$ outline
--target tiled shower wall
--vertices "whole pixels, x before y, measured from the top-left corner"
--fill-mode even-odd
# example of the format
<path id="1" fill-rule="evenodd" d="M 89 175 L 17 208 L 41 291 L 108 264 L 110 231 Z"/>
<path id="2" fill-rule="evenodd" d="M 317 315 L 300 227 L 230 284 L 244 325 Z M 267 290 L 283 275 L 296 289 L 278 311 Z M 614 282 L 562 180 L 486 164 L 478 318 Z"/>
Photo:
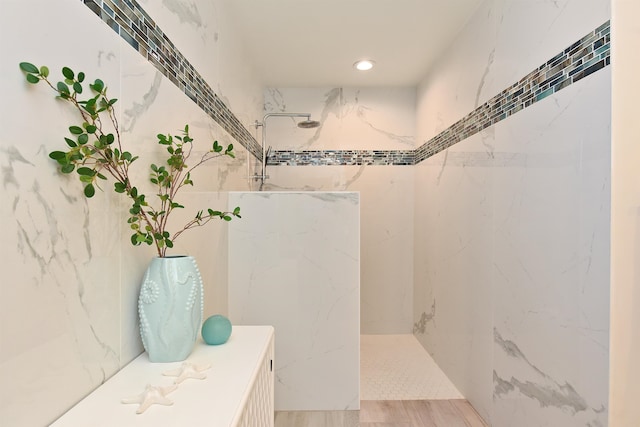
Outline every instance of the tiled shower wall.
<path id="1" fill-rule="evenodd" d="M 529 100 L 541 99 L 516 113 L 427 158 L 416 166 L 414 333 L 457 387 L 492 426 L 607 426 L 608 399 L 610 163 L 611 125 L 611 68 L 599 50 L 607 44 L 609 1 L 548 2 L 486 1 L 456 42 L 420 86 L 418 96 L 418 134 L 420 141 L 430 141 L 470 112 L 488 111 L 496 92 L 521 97 L 531 83 L 520 80 L 526 75 L 543 85 L 529 95 Z M 556 61 L 570 62 L 572 54 L 593 62 L 574 72 L 571 64 L 564 72 L 553 69 L 536 78 L 529 73 L 541 73 L 540 64 L 553 68 Z M 594 69 L 600 69 L 557 92 L 548 91 L 570 75 L 574 77 Z M 588 46 L 573 45 L 587 35 Z"/>
<path id="2" fill-rule="evenodd" d="M 270 177 L 262 189 L 268 190 L 359 191 L 361 195 L 361 333 L 382 334 L 411 333 L 412 319 L 413 273 L 412 269 L 413 211 L 413 195 L 414 173 L 412 166 L 350 164 L 346 166 L 267 166 L 267 173 Z M 409 151 L 414 147 L 415 113 L 415 88 L 378 89 L 372 88 L 279 88 L 266 90 L 264 95 L 267 112 L 296 111 L 310 113 L 314 119 L 321 121 L 321 127 L 314 129 L 298 129 L 292 119 L 276 117 L 269 118 L 267 124 L 267 146 L 273 146 L 273 152 L 307 149 L 320 151 L 330 149 L 346 152 L 363 153 L 369 148 L 386 152 L 397 150 Z"/>
<path id="3" fill-rule="evenodd" d="M 108 84 L 111 97 L 120 99 L 116 105 L 124 142 L 131 151 L 142 156 L 134 166 L 134 179 L 146 180 L 148 163 L 156 159 L 157 133 L 177 132 L 188 123 L 197 147 L 208 147 L 214 138 L 225 144 L 236 142 L 223 126 L 195 104 L 169 79 L 79 0 L 34 1 L 5 0 L 0 15 L 0 77 L 5 92 L 0 102 L 0 158 L 1 178 L 0 229 L 4 240 L 0 248 L 2 275 L 0 282 L 0 424 L 10 426 L 44 426 L 51 422 L 141 352 L 136 307 L 138 286 L 145 268 L 154 253 L 150 247 L 132 248 L 123 216 L 128 207 L 107 187 L 88 202 L 82 195 L 78 181 L 61 178 L 46 153 L 62 146 L 69 125 L 78 121 L 44 85 L 28 86 L 17 63 L 27 61 L 50 67 L 52 75 L 59 76 L 62 65 L 87 72 L 87 79 L 101 78 Z M 262 111 L 261 86 L 235 42 L 240 40 L 225 17 L 224 1 L 201 2 L 188 9 L 175 8 L 177 2 L 148 0 L 143 4 L 155 23 L 197 69 L 240 120 L 254 120 Z M 205 315 L 226 311 L 226 225 L 217 222 L 176 242 L 175 254 L 184 253 L 196 256 L 206 285 Z M 226 207 L 226 190 L 247 190 L 247 152 L 236 143 L 237 160 L 215 161 L 193 176 L 198 192 L 184 193 L 185 217 L 192 217 L 196 209 Z M 129 2 L 95 2 L 112 8 Z"/>
<path id="4" fill-rule="evenodd" d="M 474 64 L 473 69 L 486 71 L 486 75 L 468 77 L 469 81 L 479 80 L 477 89 L 459 88 L 440 93 L 441 87 L 438 81 L 425 88 L 430 92 L 418 100 L 423 111 L 429 110 L 417 124 L 407 119 L 415 114 L 415 89 L 329 88 L 273 88 L 265 91 L 265 111 L 269 113 L 286 111 L 311 113 L 322 125 L 316 129 L 296 129 L 294 119 L 270 118 L 267 124 L 267 146 L 272 147 L 267 170 L 269 177 L 264 190 L 356 190 L 362 192 L 362 294 L 361 329 L 363 333 L 408 333 L 416 322 L 418 328 L 431 318 L 431 307 L 420 307 L 417 319 L 409 320 L 414 284 L 413 270 L 420 272 L 424 265 L 421 255 L 412 256 L 415 234 L 410 225 L 415 220 L 417 229 L 423 226 L 421 220 L 427 213 L 413 209 L 413 190 L 419 200 L 430 186 L 414 175 L 429 158 L 460 142 L 494 130 L 499 123 L 536 106 L 550 96 L 561 92 L 610 64 L 610 27 L 606 14 L 602 14 L 600 23 L 589 29 L 590 23 L 580 23 L 561 40 L 546 44 L 540 55 L 533 55 L 518 67 L 523 75 L 511 73 L 494 82 L 497 72 L 492 69 L 492 62 L 508 60 L 497 56 L 495 42 L 499 29 L 494 21 L 485 22 L 483 28 L 473 28 L 468 32 L 479 31 L 492 39 L 483 41 L 487 57 L 483 68 Z M 467 100 L 465 105 L 447 112 L 452 99 Z M 433 242 L 434 236 L 445 235 L 441 230 L 432 230 L 426 239 Z M 472 53 L 466 52 L 459 60 L 476 60 Z M 447 71 L 458 79 L 459 70 Z M 555 8 L 543 11 L 554 17 Z M 422 243 L 418 238 L 414 247 L 420 248 Z M 483 168 L 491 164 L 482 158 Z M 416 125 L 421 134 L 415 138 Z M 449 213 L 443 219 L 449 219 L 455 214 Z M 458 214 L 466 215 L 463 209 Z"/>

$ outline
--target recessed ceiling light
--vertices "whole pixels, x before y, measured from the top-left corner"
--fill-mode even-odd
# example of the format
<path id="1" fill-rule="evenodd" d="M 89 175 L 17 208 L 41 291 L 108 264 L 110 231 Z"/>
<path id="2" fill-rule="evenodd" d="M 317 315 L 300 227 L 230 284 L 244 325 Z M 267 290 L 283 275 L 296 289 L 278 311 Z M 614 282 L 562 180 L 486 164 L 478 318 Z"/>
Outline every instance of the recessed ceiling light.
<path id="1" fill-rule="evenodd" d="M 357 70 L 362 71 L 366 71 L 372 69 L 375 63 L 374 61 L 370 60 L 360 60 L 355 63 L 354 66 Z"/>

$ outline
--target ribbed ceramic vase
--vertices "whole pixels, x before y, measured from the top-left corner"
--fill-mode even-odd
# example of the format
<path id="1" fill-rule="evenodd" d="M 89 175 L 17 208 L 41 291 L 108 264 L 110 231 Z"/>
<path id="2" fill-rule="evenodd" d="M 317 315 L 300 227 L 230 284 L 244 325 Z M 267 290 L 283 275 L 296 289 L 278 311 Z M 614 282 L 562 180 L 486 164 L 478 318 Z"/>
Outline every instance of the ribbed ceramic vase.
<path id="1" fill-rule="evenodd" d="M 157 257 L 152 260 L 145 273 L 139 296 L 138 307 L 142 342 L 151 362 L 173 362 L 185 360 L 191 353 L 200 330 L 203 313 L 203 284 L 195 259 L 190 256 L 176 256 L 172 257 Z"/>

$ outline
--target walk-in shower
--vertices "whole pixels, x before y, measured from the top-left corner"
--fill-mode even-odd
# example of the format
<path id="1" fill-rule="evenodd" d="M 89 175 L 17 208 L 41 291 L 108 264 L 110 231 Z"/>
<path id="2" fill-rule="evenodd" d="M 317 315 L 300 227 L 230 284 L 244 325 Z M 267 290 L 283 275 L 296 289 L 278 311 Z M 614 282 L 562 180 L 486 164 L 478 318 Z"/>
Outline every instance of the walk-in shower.
<path id="1" fill-rule="evenodd" d="M 267 148 L 266 141 L 266 122 L 269 117 L 275 117 L 306 118 L 296 124 L 299 128 L 308 129 L 320 127 L 320 121 L 311 120 L 311 115 L 308 113 L 290 113 L 282 112 L 280 113 L 269 113 L 265 114 L 261 122 L 256 120 L 254 123 L 255 128 L 262 127 L 262 148 L 261 171 L 259 175 L 258 174 L 250 176 L 251 179 L 261 181 L 260 190 L 268 176 L 266 172 L 267 159 L 272 147 Z"/>

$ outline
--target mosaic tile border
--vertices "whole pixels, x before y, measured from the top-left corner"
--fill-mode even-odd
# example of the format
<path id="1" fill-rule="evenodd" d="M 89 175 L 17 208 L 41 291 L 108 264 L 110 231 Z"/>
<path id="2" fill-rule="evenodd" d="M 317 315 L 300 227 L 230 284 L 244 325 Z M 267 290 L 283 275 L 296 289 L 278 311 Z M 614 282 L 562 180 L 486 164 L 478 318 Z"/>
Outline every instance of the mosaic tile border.
<path id="1" fill-rule="evenodd" d="M 269 156 L 268 165 L 302 166 L 307 165 L 414 165 L 553 94 L 610 64 L 610 22 L 609 20 L 561 52 L 436 136 L 414 150 L 325 150 L 275 151 Z M 79 0 L 84 4 L 170 80 L 238 142 L 259 160 L 262 155 L 261 146 L 169 39 L 135 0 Z"/>
<path id="2" fill-rule="evenodd" d="M 274 151 L 268 159 L 268 165 L 287 165 L 291 166 L 312 165 L 359 165 L 363 164 L 382 165 L 414 165 L 504 119 L 561 90 L 610 64 L 610 22 L 609 20 L 528 74 L 519 81 L 501 92 L 457 122 L 413 151 L 386 151 L 382 152 L 364 151 Z M 331 157 L 328 161 L 322 157 L 331 152 Z M 380 153 L 371 160 L 372 153 Z"/>
<path id="3" fill-rule="evenodd" d="M 325 166 L 336 165 L 414 165 L 414 150 L 319 150 L 287 151 L 283 150 L 273 152 L 268 158 L 267 165 L 275 166 L 280 165 L 294 166 L 305 165 Z"/>
<path id="4" fill-rule="evenodd" d="M 607 21 L 528 74 L 519 81 L 503 91 L 439 134 L 415 150 L 415 164 L 459 142 L 557 92 L 610 64 L 610 21 Z"/>
<path id="5" fill-rule="evenodd" d="M 257 158 L 261 158 L 262 149 L 260 145 L 251 134 L 211 88 L 203 78 L 135 0 L 79 0 L 84 4 L 124 40 L 151 63 L 237 141 Z"/>

